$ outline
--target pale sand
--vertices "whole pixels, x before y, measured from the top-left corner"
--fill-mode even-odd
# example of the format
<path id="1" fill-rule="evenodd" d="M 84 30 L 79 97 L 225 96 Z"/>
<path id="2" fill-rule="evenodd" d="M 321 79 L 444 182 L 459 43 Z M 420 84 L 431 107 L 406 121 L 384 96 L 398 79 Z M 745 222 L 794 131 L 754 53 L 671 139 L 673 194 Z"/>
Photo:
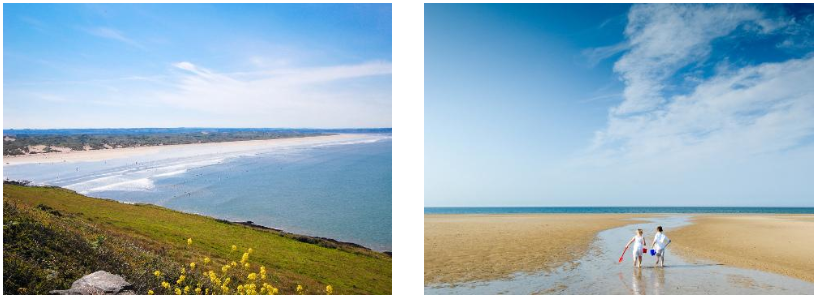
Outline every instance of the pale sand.
<path id="1" fill-rule="evenodd" d="M 648 217 L 648 215 L 602 214 L 535 214 L 531 215 L 509 214 L 507 215 L 425 215 L 424 221 L 425 233 L 424 252 L 425 284 L 453 283 L 473 281 L 480 281 L 504 278 L 516 272 L 529 272 L 552 269 L 579 258 L 584 255 L 598 232 L 607 229 L 643 221 L 629 219 L 636 217 Z"/>
<path id="2" fill-rule="evenodd" d="M 158 153 L 162 151 L 185 150 L 206 147 L 211 148 L 215 151 L 239 151 L 243 149 L 252 149 L 270 147 L 315 144 L 331 142 L 341 142 L 355 140 L 368 135 L 360 134 L 338 134 L 333 135 L 306 137 L 301 137 L 259 140 L 238 141 L 232 142 L 208 143 L 188 144 L 123 148 L 76 151 L 61 153 L 57 152 L 15 156 L 3 156 L 3 162 L 8 165 L 38 163 L 77 162 L 99 161 Z"/>
<path id="3" fill-rule="evenodd" d="M 812 282 L 814 277 L 814 215 L 770 215 L 756 214 L 754 215 L 697 215 L 693 217 L 691 225 L 667 232 L 672 241 L 670 246 L 674 252 L 690 260 L 705 259 L 728 265 L 776 273 Z"/>

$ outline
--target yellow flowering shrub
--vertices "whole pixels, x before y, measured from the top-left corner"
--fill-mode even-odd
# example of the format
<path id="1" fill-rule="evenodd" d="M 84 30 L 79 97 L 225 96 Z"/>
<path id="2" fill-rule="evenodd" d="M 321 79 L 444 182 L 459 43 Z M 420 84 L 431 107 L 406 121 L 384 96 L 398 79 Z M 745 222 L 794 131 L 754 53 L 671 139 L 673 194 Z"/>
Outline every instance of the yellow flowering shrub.
<path id="1" fill-rule="evenodd" d="M 153 274 L 161 288 L 149 290 L 148 294 L 203 295 L 229 294 L 234 295 L 279 295 L 279 289 L 269 282 L 268 271 L 265 266 L 258 266 L 257 272 L 251 268 L 250 256 L 254 251 L 251 247 L 241 254 L 240 263 L 243 268 L 235 268 L 239 263 L 231 261 L 220 266 L 220 273 L 215 272 L 219 269 L 218 263 L 206 256 L 202 259 L 203 265 L 199 266 L 194 262 L 190 262 L 187 266 L 179 268 L 178 275 L 166 274 L 158 270 L 154 271 Z M 302 295 L 308 292 L 300 283 L 295 289 L 296 293 Z M 325 294 L 331 295 L 335 292 L 330 284 L 325 287 Z M 237 245 L 231 245 L 231 253 L 237 251 Z M 192 245 L 192 238 L 187 238 L 187 245 Z M 168 283 L 167 279 L 171 279 L 175 284 Z M 196 270 L 197 266 L 200 271 Z"/>

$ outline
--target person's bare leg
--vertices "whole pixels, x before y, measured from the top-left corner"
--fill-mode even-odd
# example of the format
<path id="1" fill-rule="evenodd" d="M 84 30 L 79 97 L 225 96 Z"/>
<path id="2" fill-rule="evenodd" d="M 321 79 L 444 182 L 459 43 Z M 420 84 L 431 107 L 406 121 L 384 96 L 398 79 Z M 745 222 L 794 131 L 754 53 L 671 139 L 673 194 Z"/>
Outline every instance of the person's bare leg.
<path id="1" fill-rule="evenodd" d="M 664 261 L 665 257 L 666 256 L 662 254 L 661 257 L 661 262 L 660 266 L 663 268 L 665 264 Z"/>

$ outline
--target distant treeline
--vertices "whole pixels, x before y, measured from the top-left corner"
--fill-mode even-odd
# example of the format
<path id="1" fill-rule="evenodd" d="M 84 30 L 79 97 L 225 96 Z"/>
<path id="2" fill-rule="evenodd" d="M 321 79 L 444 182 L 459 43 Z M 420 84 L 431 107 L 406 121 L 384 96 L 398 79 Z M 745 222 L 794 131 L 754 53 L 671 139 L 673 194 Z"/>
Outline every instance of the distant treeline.
<path id="1" fill-rule="evenodd" d="M 4 130 L 4 155 L 18 155 L 36 153 L 58 152 L 57 148 L 68 148 L 75 151 L 89 149 L 94 150 L 98 149 L 164 145 L 221 142 L 315 136 L 342 133 L 391 133 L 391 128 L 377 129 L 312 129 L 254 128 L 135 128 L 131 129 L 14 129 Z M 46 147 L 35 147 L 39 145 Z"/>

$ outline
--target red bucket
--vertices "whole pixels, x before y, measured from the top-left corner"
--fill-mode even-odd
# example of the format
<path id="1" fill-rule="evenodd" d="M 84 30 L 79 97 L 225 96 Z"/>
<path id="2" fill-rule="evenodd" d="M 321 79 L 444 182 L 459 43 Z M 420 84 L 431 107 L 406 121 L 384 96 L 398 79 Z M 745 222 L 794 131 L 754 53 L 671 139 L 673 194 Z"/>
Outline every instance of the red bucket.
<path id="1" fill-rule="evenodd" d="M 646 248 L 642 248 L 643 252 L 643 253 L 647 253 L 647 249 Z"/>

